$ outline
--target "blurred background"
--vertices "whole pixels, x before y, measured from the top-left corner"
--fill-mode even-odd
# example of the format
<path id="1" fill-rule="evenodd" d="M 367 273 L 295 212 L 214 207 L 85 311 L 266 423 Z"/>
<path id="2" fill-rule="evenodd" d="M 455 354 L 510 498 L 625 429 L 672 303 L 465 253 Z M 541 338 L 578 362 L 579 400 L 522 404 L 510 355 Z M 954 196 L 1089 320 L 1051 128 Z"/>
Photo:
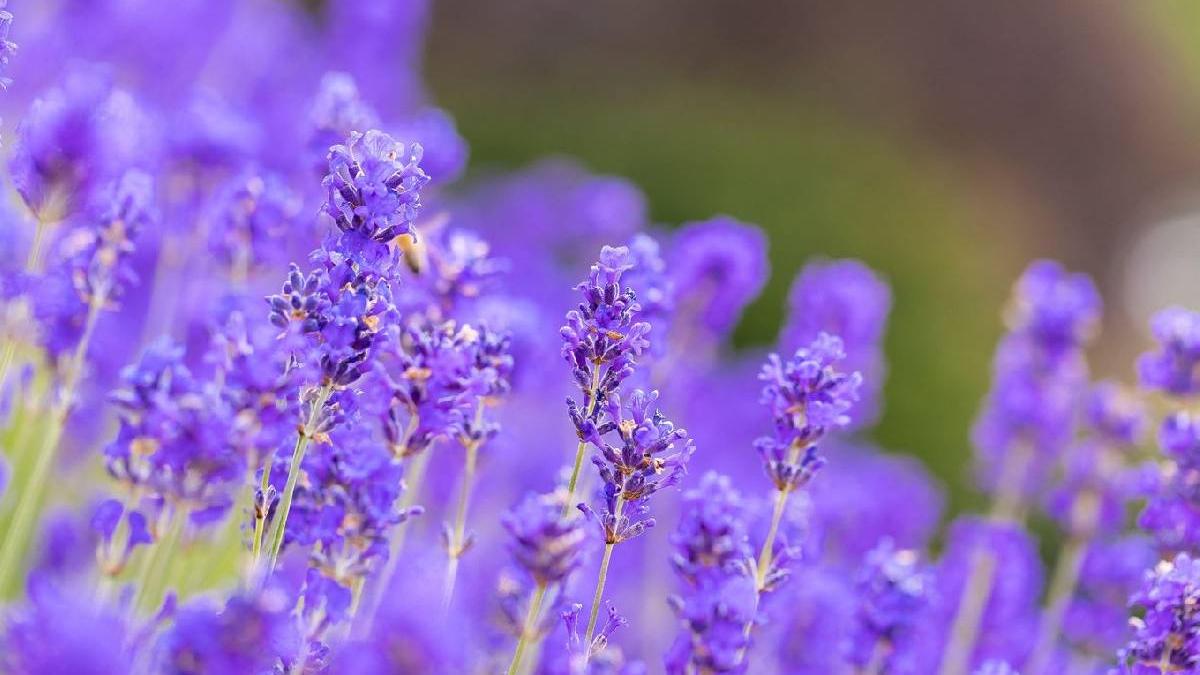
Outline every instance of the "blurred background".
<path id="1" fill-rule="evenodd" d="M 547 154 L 573 155 L 594 171 L 629 177 L 645 191 L 653 219 L 669 226 L 723 212 L 762 226 L 770 235 L 773 278 L 738 330 L 739 346 L 768 345 L 778 332 L 787 287 L 799 266 L 815 256 L 858 257 L 884 273 L 893 285 L 895 304 L 886 348 L 891 364 L 879 440 L 891 450 L 920 456 L 949 488 L 951 511 L 979 505 L 970 485 L 969 425 L 987 385 L 991 351 L 1002 330 L 1002 313 L 1011 282 L 1032 258 L 1052 257 L 1095 277 L 1107 302 L 1104 332 L 1092 354 L 1096 375 L 1131 380 L 1133 356 L 1145 346 L 1145 323 L 1153 309 L 1171 302 L 1200 306 L 1200 200 L 1200 4 L 1188 1 L 1014 0 L 1002 3 L 965 3 L 948 0 L 729 3 L 712 0 L 570 3 L 553 0 L 442 0 L 435 3 L 424 68 L 435 101 L 453 113 L 472 150 L 470 177 L 526 165 Z"/>

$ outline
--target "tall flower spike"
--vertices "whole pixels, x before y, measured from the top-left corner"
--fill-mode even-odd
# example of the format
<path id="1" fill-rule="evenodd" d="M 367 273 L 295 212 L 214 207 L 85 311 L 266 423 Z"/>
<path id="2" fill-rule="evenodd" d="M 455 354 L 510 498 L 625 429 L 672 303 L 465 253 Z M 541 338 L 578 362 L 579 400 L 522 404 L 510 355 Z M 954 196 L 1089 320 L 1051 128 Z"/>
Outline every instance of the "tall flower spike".
<path id="1" fill-rule="evenodd" d="M 1200 660 L 1200 562 L 1182 552 L 1172 560 L 1161 561 L 1155 569 L 1147 574 L 1142 589 L 1132 597 L 1131 602 L 1145 611 L 1144 618 L 1130 620 L 1134 635 L 1127 647 L 1119 653 L 1121 672 L 1130 675 L 1166 675 L 1170 673 L 1193 672 Z"/>
<path id="2" fill-rule="evenodd" d="M 745 528 L 746 512 L 740 496 L 732 487 L 727 477 L 710 472 L 704 476 L 697 488 L 688 491 L 684 498 L 683 517 L 671 539 L 676 549 L 671 562 L 684 584 L 683 592 L 669 600 L 681 624 L 681 631 L 665 657 L 664 665 L 671 674 L 695 672 L 730 673 L 743 672 L 748 665 L 743 655 L 749 643 L 744 629 L 755 619 L 757 596 L 754 580 L 749 573 L 750 549 Z"/>

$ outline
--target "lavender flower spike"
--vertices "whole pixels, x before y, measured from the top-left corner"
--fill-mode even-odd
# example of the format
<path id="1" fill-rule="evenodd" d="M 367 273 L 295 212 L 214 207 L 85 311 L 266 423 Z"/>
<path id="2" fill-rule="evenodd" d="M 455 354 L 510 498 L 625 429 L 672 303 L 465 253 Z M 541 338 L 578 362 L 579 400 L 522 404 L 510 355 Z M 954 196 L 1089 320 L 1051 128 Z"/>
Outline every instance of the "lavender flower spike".
<path id="1" fill-rule="evenodd" d="M 816 453 L 816 445 L 828 432 L 848 425 L 851 421 L 847 413 L 857 399 L 862 377 L 858 372 L 846 373 L 838 369 L 845 356 L 840 338 L 822 332 L 810 346 L 799 349 L 791 359 L 785 362 L 777 355 L 771 354 L 759 377 L 765 383 L 761 399 L 771 412 L 774 422 L 774 436 L 760 438 L 755 445 L 763 459 L 766 472 L 775 490 L 775 503 L 770 527 L 757 563 L 756 580 L 760 592 L 766 589 L 766 581 L 773 576 L 772 569 L 773 550 L 779 526 L 790 493 L 804 486 L 825 462 Z"/>
<path id="2" fill-rule="evenodd" d="M 621 284 L 622 274 L 632 268 L 628 248 L 604 246 L 599 261 L 591 267 L 589 279 L 576 287 L 585 300 L 566 315 L 566 323 L 560 331 L 563 340 L 562 355 L 572 369 L 572 375 L 583 396 L 582 406 L 568 400 L 580 439 L 568 488 L 568 504 L 573 500 L 587 440 L 584 425 L 597 426 L 600 406 L 633 371 L 637 359 L 650 345 L 646 337 L 650 330 L 650 324 L 639 320 L 641 308 L 632 289 Z"/>
<path id="3" fill-rule="evenodd" d="M 1171 560 L 1161 561 L 1155 569 L 1147 574 L 1143 587 L 1130 601 L 1145 609 L 1144 618 L 1130 620 L 1135 635 L 1128 646 L 1119 653 L 1120 673 L 1127 675 L 1166 675 L 1170 673 L 1193 673 L 1200 664 L 1200 561 L 1182 553 Z"/>

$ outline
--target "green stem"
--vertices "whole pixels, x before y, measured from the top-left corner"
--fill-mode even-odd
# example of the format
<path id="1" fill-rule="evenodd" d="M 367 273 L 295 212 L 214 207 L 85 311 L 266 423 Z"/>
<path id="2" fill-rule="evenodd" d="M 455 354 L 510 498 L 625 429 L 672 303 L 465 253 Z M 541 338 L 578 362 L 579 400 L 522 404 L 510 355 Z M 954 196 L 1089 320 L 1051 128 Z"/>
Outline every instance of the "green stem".
<path id="1" fill-rule="evenodd" d="M 480 442 L 475 440 L 465 443 L 465 457 L 464 470 L 456 510 L 454 525 L 447 544 L 448 560 L 443 599 L 443 607 L 448 608 L 452 600 L 455 586 L 459 561 L 466 549 L 466 524 L 470 498 L 477 468 Z M 482 424 L 484 404 L 482 400 L 476 406 L 475 425 L 478 429 Z"/>
<path id="2" fill-rule="evenodd" d="M 298 480 L 300 469 L 309 441 L 314 434 L 320 415 L 332 392 L 333 384 L 325 384 L 320 390 L 311 408 L 308 419 L 304 427 L 299 433 L 293 452 L 285 487 L 271 532 L 271 543 L 267 563 L 267 572 L 273 572 L 277 564 L 286 528 L 286 522 L 290 512 L 296 484 Z"/>
<path id="3" fill-rule="evenodd" d="M 373 588 L 367 597 L 368 607 L 362 618 L 361 625 L 355 627 L 356 631 L 364 635 L 369 633 L 390 580 L 394 577 L 411 523 L 402 523 L 390 545 L 389 553 L 383 570 L 376 578 Z M 415 505 L 420 497 L 427 468 L 434 448 L 430 446 L 411 458 L 412 472 L 401 499 L 400 510 L 406 511 Z"/>
<path id="4" fill-rule="evenodd" d="M 573 507 L 573 503 L 586 447 L 586 441 L 580 440 L 577 446 L 572 472 L 569 480 L 567 493 L 563 506 L 563 516 L 567 515 Z M 598 392 L 601 376 L 599 364 L 594 364 L 587 406 L 583 417 L 588 418 L 595 412 L 598 398 Z"/>
<path id="5" fill-rule="evenodd" d="M 171 557 L 180 540 L 187 521 L 187 514 L 182 512 L 169 514 L 165 536 L 148 551 L 148 557 L 143 569 L 133 607 L 142 606 L 147 599 L 151 598 L 151 588 L 156 590 L 166 582 L 165 576 Z"/>
<path id="6" fill-rule="evenodd" d="M 106 301 L 107 293 L 101 292 L 92 296 L 88 308 L 83 331 L 68 364 L 60 393 L 51 412 L 50 428 L 46 432 L 36 458 L 33 470 L 20 497 L 3 546 L 0 550 L 0 594 L 8 589 L 26 551 L 44 495 L 47 480 L 56 458 L 59 444 L 70 410 L 83 367 L 86 355 L 100 311 Z"/>
<path id="7" fill-rule="evenodd" d="M 508 672 L 508 675 L 517 675 L 520 671 L 520 667 L 527 644 L 534 636 L 543 601 L 546 593 L 546 586 L 545 582 L 539 582 L 530 603 Z"/>
<path id="8" fill-rule="evenodd" d="M 998 560 L 993 552 L 978 545 L 972 554 L 970 568 L 951 628 L 950 637 L 943 654 L 938 675 L 966 675 L 997 570 Z M 1020 519 L 1022 483 L 1032 456 L 1032 448 L 1024 444 L 1018 444 L 1007 453 L 1002 466 L 995 499 L 989 517 L 994 522 L 1011 522 Z"/>
<path id="9" fill-rule="evenodd" d="M 591 646 L 605 586 L 608 569 L 616 542 L 611 541 L 605 543 L 605 549 L 602 559 L 592 605 L 590 612 L 584 645 L 586 652 L 585 660 L 590 659 Z M 619 524 L 624 504 L 624 492 L 617 496 L 614 512 L 614 522 Z"/>
<path id="10" fill-rule="evenodd" d="M 1066 543 L 1057 560 L 1047 600 L 1047 608 L 1040 627 L 1038 637 L 1026 670 L 1030 675 L 1041 675 L 1046 672 L 1056 646 L 1063 621 L 1079 579 L 1090 538 L 1098 515 L 1099 505 L 1098 496 L 1090 492 L 1080 493 L 1073 507 L 1073 519 L 1078 526 Z"/>

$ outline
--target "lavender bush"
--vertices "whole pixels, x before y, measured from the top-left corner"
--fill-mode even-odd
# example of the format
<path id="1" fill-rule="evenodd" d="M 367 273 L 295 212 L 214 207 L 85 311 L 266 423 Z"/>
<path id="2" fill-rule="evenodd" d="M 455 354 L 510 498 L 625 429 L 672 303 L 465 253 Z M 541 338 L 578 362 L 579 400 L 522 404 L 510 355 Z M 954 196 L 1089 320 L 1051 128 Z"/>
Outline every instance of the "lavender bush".
<path id="1" fill-rule="evenodd" d="M 0 65 L 18 78 L 3 96 L 24 111 L 5 140 L 10 205 L 0 217 L 0 370 L 4 429 L 0 473 L 0 670 L 11 673 L 828 673 L 895 674 L 1200 673 L 1200 550 L 1200 314 L 1172 307 L 1154 318 L 1155 343 L 1137 363 L 1138 388 L 1090 380 L 1085 351 L 1100 321 L 1101 301 L 1089 278 L 1035 261 L 1017 282 L 974 435 L 980 487 L 993 501 L 987 514 L 954 518 L 936 547 L 942 493 L 919 464 L 879 451 L 867 439 L 884 406 L 884 335 L 893 297 L 885 279 L 857 260 L 815 260 L 796 277 L 776 354 L 730 353 L 729 335 L 768 277 L 765 235 L 727 215 L 666 230 L 651 225 L 636 187 L 559 162 L 458 185 L 468 151 L 450 116 L 430 103 L 417 71 L 426 3 L 326 1 L 320 14 L 270 2 L 133 2 L 30 3 L 0 17 Z M 1061 547 L 1045 567 L 1027 523 L 1037 513 L 1059 530 Z M 1163 454 L 1148 461 L 1138 451 L 1153 425 Z"/>

